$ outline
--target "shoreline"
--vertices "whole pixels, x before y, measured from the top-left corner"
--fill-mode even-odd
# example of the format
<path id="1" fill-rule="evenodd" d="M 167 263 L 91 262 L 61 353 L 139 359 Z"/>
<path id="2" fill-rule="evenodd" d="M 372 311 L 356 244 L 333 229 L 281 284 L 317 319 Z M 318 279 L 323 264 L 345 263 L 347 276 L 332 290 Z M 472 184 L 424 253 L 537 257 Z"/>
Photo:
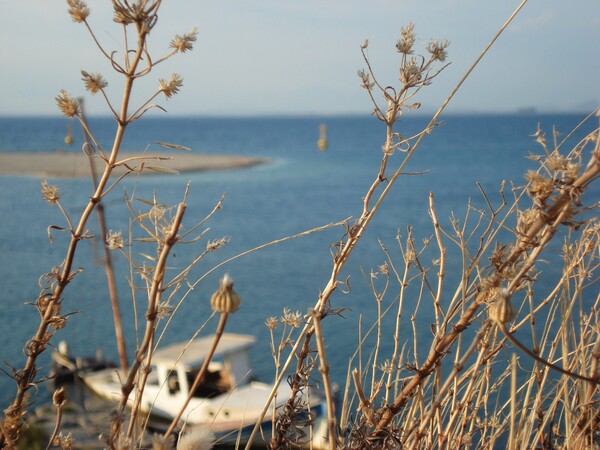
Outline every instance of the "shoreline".
<path id="1" fill-rule="evenodd" d="M 268 159 L 255 157 L 205 154 L 175 153 L 143 153 L 124 152 L 119 155 L 119 161 L 129 160 L 129 167 L 140 166 L 143 161 L 145 168 L 140 174 L 146 175 L 170 173 L 174 170 L 180 173 L 240 169 L 268 163 Z M 87 156 L 81 152 L 68 152 L 56 151 L 54 152 L 0 152 L 0 176 L 12 175 L 17 176 L 31 176 L 41 178 L 69 178 L 90 177 L 90 169 Z M 105 163 L 97 154 L 92 156 L 97 173 L 101 174 Z M 124 167 L 116 167 L 113 171 L 114 176 L 122 175 L 128 170 Z"/>

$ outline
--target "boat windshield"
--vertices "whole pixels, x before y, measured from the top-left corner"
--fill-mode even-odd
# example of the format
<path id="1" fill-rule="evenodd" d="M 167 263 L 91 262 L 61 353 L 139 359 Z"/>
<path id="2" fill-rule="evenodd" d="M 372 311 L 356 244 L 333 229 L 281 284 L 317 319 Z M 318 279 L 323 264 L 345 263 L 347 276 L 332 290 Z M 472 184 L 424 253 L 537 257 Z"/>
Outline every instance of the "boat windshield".
<path id="1" fill-rule="evenodd" d="M 204 378 L 204 380 L 193 393 L 193 397 L 210 398 L 223 394 L 231 389 L 231 379 L 226 370 L 222 369 L 212 370 L 209 368 Z M 187 372 L 188 385 L 191 387 L 198 372 L 197 370 L 193 371 Z"/>

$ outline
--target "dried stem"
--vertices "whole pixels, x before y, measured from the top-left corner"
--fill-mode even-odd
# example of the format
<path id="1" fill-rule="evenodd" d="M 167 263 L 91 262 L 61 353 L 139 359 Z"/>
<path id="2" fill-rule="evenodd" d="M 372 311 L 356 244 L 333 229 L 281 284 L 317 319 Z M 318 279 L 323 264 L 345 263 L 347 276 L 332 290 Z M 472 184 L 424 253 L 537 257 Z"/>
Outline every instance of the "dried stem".
<path id="1" fill-rule="evenodd" d="M 104 264 L 111 303 L 116 340 L 120 363 L 122 370 L 126 370 L 128 366 L 126 347 L 121 320 L 121 315 L 114 271 L 111 253 L 107 245 L 107 239 L 108 235 L 103 202 L 99 201 L 96 208 L 104 257 Z M 83 100 L 80 100 L 81 108 L 81 115 L 80 120 L 83 125 L 84 145 L 90 145 L 91 138 L 85 115 L 84 105 Z M 88 160 L 93 188 L 96 189 L 98 184 L 96 168 L 92 156 L 89 152 L 85 152 Z"/>
<path id="2" fill-rule="evenodd" d="M 146 368 L 150 366 L 152 354 L 151 349 L 153 345 L 157 319 L 158 307 L 163 290 L 167 259 L 173 246 L 178 242 L 178 234 L 187 205 L 183 202 L 178 205 L 176 213 L 171 223 L 169 234 L 164 239 L 157 262 L 148 296 L 148 305 L 146 317 L 146 326 L 143 339 L 136 351 L 135 357 L 127 375 L 126 379 L 121 388 L 121 397 L 118 407 L 119 416 L 123 414 L 127 405 L 130 394 L 136 385 L 136 379 L 139 375 L 139 369 L 146 358 Z M 143 390 L 148 372 L 144 371 L 141 376 L 143 382 L 138 383 L 139 387 L 132 409 L 128 435 L 131 436 L 133 424 L 140 406 Z M 109 443 L 114 443 L 121 430 L 121 422 L 117 420 L 113 422 Z"/>
<path id="3" fill-rule="evenodd" d="M 173 432 L 178 424 L 184 412 L 192 398 L 197 388 L 203 381 L 217 346 L 224 331 L 228 316 L 227 312 L 221 314 L 212 345 L 199 371 L 196 376 L 187 396 L 186 400 L 181 407 L 177 415 L 173 419 L 163 437 L 167 439 Z"/>
<path id="4" fill-rule="evenodd" d="M 569 377 L 577 379 L 591 383 L 593 385 L 600 385 L 600 373 L 596 372 L 597 373 L 592 372 L 592 377 L 581 375 L 556 365 L 540 357 L 540 356 L 529 349 L 513 336 L 511 332 L 507 329 L 505 324 L 501 323 L 497 323 L 498 327 L 511 342 L 530 357 L 541 364 Z"/>
<path id="5" fill-rule="evenodd" d="M 328 415 L 328 426 L 329 432 L 328 437 L 329 449 L 334 450 L 337 448 L 336 417 L 334 403 L 334 397 L 331 382 L 329 375 L 329 366 L 326 359 L 324 340 L 320 324 L 321 322 L 321 318 L 317 313 L 313 311 L 313 321 L 315 329 L 315 333 L 320 364 L 319 370 L 322 375 L 326 399 Z"/>
<path id="6" fill-rule="evenodd" d="M 54 404 L 56 408 L 56 420 L 55 425 L 51 434 L 49 440 L 46 450 L 48 450 L 55 445 L 54 442 L 58 435 L 62 422 L 63 410 L 66 404 L 65 392 L 63 386 L 55 391 L 53 396 Z"/>
<path id="7" fill-rule="evenodd" d="M 81 215 L 78 223 L 72 234 L 65 257 L 55 283 L 50 297 L 35 334 L 29 342 L 29 348 L 25 365 L 20 371 L 20 375 L 17 380 L 17 391 L 14 401 L 6 410 L 5 431 L 6 442 L 10 447 L 16 441 L 25 406 L 25 394 L 34 384 L 37 371 L 36 363 L 39 355 L 44 351 L 51 336 L 49 330 L 57 310 L 59 310 L 62 299 L 62 294 L 74 275 L 72 268 L 77 247 L 87 232 L 86 228 L 89 218 L 104 194 L 104 190 L 110 178 L 121 144 L 127 124 L 126 119 L 129 101 L 134 80 L 130 72 L 126 77 L 122 99 L 120 117 L 109 160 L 98 183 L 98 185 Z M 141 51 L 139 47 L 133 60 L 133 71 L 140 61 Z M 0 441 L 0 445 L 5 443 Z"/>

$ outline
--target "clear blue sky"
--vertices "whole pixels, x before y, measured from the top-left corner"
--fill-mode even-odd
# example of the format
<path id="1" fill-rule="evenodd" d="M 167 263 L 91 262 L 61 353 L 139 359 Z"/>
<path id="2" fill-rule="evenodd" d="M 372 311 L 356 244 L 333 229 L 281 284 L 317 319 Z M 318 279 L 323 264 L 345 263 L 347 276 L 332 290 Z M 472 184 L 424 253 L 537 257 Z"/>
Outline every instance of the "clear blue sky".
<path id="1" fill-rule="evenodd" d="M 181 94 L 160 102 L 172 115 L 199 114 L 221 115 L 370 113 L 371 107 L 365 92 L 360 89 L 356 70 L 364 67 L 359 47 L 364 38 L 369 38 L 369 56 L 381 82 L 396 84 L 398 55 L 395 50 L 400 27 L 412 21 L 416 26 L 419 48 L 423 49 L 430 39 L 450 39 L 449 60 L 453 64 L 418 98 L 427 110 L 435 110 L 519 2 L 513 0 L 180 0 L 164 0 L 158 24 L 151 34 L 150 50 L 155 59 L 165 52 L 172 37 L 198 27 L 198 39 L 193 52 L 179 55 L 150 74 L 148 84 L 139 86 L 139 100 L 156 86 L 159 78 L 178 72 L 185 78 Z M 596 0 L 531 0 L 456 97 L 450 112 L 508 112 L 524 107 L 535 107 L 542 111 L 589 111 L 600 103 L 599 75 L 600 71 L 600 2 Z M 0 1 L 0 115 L 57 114 L 54 97 L 62 87 L 76 96 L 84 94 L 79 70 L 102 73 L 109 82 L 111 96 L 118 97 L 120 84 L 107 63 L 99 54 L 83 25 L 72 23 L 63 0 Z M 122 52 L 121 29 L 112 22 L 112 10 L 108 0 L 88 0 L 92 13 L 88 19 L 106 49 Z M 90 114 L 107 113 L 99 97 L 87 97 L 87 109 Z"/>

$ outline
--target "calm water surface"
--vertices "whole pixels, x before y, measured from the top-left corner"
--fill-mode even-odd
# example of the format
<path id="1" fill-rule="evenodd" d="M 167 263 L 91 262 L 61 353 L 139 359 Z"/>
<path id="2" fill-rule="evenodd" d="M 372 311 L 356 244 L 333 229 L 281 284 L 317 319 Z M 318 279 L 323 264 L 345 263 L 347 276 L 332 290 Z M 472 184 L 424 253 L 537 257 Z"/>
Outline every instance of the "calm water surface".
<path id="1" fill-rule="evenodd" d="M 139 181 L 127 180 L 106 199 L 108 228 L 128 232 L 130 216 L 124 201 L 125 195 L 151 199 L 154 193 L 160 202 L 175 204 L 181 200 L 188 181 L 190 186 L 185 225 L 188 229 L 205 217 L 224 194 L 223 208 L 200 229 L 207 230 L 201 241 L 176 247 L 168 265 L 174 273 L 206 248 L 206 241 L 228 236 L 229 245 L 203 259 L 187 276 L 192 284 L 219 262 L 264 243 L 361 214 L 361 200 L 378 169 L 385 127 L 370 117 L 255 118 L 241 119 L 195 118 L 145 119 L 132 126 L 123 147 L 128 150 L 142 150 L 155 141 L 165 141 L 187 146 L 200 153 L 251 155 L 270 158 L 269 164 L 242 170 L 142 177 Z M 349 277 L 350 293 L 337 292 L 333 298 L 333 308 L 345 308 L 341 316 L 326 319 L 328 352 L 335 380 L 341 383 L 358 338 L 360 320 L 366 329 L 376 318 L 376 304 L 368 285 L 369 273 L 387 260 L 378 242 L 385 246 L 398 265 L 401 259 L 395 236 L 412 224 L 417 243 L 433 234 L 427 210 L 429 193 L 434 192 L 439 219 L 447 226 L 452 210 L 460 218 L 469 200 L 483 206 L 477 181 L 493 200 L 503 179 L 521 185 L 523 172 L 534 167 L 527 154 L 542 152 L 531 137 L 539 123 L 550 132 L 553 125 L 565 134 L 583 118 L 577 115 L 537 116 L 449 116 L 426 140 L 406 170 L 414 174 L 401 176 L 349 262 L 341 278 Z M 173 315 L 163 342 L 186 340 L 204 324 L 210 313 L 209 298 L 225 271 L 233 277 L 243 307 L 229 319 L 229 331 L 256 335 L 258 341 L 252 356 L 258 377 L 269 381 L 274 375 L 265 318 L 281 315 L 285 307 L 305 313 L 314 304 L 330 275 L 332 245 L 344 236 L 344 228 L 334 228 L 283 243 L 226 264 L 199 283 Z M 40 181 L 32 177 L 0 176 L 0 262 L 3 269 L 0 276 L 0 359 L 7 367 L 23 365 L 22 345 L 33 335 L 38 312 L 26 303 L 34 301 L 40 290 L 38 277 L 62 261 L 67 237 L 59 231 L 51 231 L 56 243 L 51 245 L 47 235 L 48 225 L 66 225 L 57 210 L 40 199 Z M 74 267 L 86 268 L 65 291 L 63 313 L 74 312 L 53 342 L 67 339 L 74 354 L 92 354 L 98 346 L 112 359 L 116 354 L 108 295 L 97 242 L 90 240 L 81 243 Z M 67 120 L 50 118 L 0 118 L 0 151 L 78 151 L 77 128 L 74 123 L 76 142 L 68 149 L 63 142 Z M 124 257 L 116 255 L 119 288 L 130 354 L 138 336 L 134 324 L 134 303 L 141 312 L 145 307 L 143 292 L 128 288 L 129 267 Z M 67 212 L 75 217 L 85 204 L 91 188 L 89 179 L 50 180 L 60 187 Z M 109 119 L 90 119 L 91 126 L 103 146 L 108 149 L 114 126 Z M 13 396 L 13 384 L 8 376 L 0 376 L 0 400 L 5 406 Z M 327 122 L 329 147 L 325 153 L 317 151 L 318 125 Z M 408 136 L 426 124 L 425 118 L 408 118 L 400 131 Z M 392 347 L 393 316 L 386 321 L 382 338 L 384 350 Z M 431 308 L 424 304 L 418 317 L 428 340 Z M 460 261 L 450 260 L 448 281 L 450 285 Z M 41 374 L 46 372 L 50 355 L 41 357 Z M 396 285 L 385 300 L 388 305 L 398 293 Z M 206 324 L 204 333 L 215 329 L 216 321 Z M 390 162 L 393 168 L 402 160 L 400 154 Z M 42 388 L 38 402 L 48 398 Z M 89 230 L 96 233 L 95 215 Z M 408 326 L 405 338 L 412 340 Z M 136 262 L 145 261 L 136 253 Z M 598 198 L 597 189 L 589 194 Z"/>

